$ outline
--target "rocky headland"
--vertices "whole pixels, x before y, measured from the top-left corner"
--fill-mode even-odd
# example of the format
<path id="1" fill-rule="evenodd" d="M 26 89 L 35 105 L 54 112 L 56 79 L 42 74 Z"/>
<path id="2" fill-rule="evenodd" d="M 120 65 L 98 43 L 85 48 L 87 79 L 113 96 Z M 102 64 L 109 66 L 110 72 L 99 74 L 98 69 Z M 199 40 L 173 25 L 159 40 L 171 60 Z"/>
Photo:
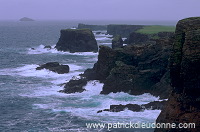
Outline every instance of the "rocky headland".
<path id="1" fill-rule="evenodd" d="M 117 35 L 121 35 L 123 37 L 128 37 L 130 33 L 134 32 L 144 27 L 143 25 L 119 25 L 111 24 L 107 26 L 107 33 L 114 36 Z"/>
<path id="2" fill-rule="evenodd" d="M 78 25 L 78 29 L 89 29 L 93 31 L 103 30 L 107 30 L 107 25 L 93 25 L 83 24 L 79 23 Z"/>
<path id="3" fill-rule="evenodd" d="M 87 29 L 64 29 L 60 31 L 60 36 L 59 40 L 56 45 L 55 48 L 60 51 L 68 51 L 73 53 L 74 52 L 97 52 L 98 50 L 97 42 L 94 35 L 91 30 Z"/>
<path id="4" fill-rule="evenodd" d="M 182 132 L 200 132 L 200 69 L 199 71 L 200 63 L 200 17 L 192 17 L 194 18 L 189 18 L 181 20 L 177 23 L 175 35 L 175 40 L 173 44 L 173 51 L 170 60 L 170 73 L 171 83 L 173 90 L 170 96 L 166 106 L 158 117 L 157 122 L 166 123 L 195 123 L 196 128 L 194 129 L 157 129 L 154 131 L 159 132 L 179 131 Z"/>
<path id="5" fill-rule="evenodd" d="M 168 60 L 171 52 L 172 46 L 173 37 L 170 38 L 164 38 L 155 40 L 155 44 L 147 44 L 149 43 L 130 45 L 124 46 L 120 48 L 112 49 L 106 46 L 100 46 L 99 52 L 98 59 L 97 63 L 95 63 L 93 69 L 87 69 L 81 76 L 83 77 L 80 79 L 81 83 L 83 79 L 90 80 L 99 80 L 104 83 L 103 89 L 100 94 L 108 94 L 112 92 L 116 93 L 117 92 L 123 92 L 128 93 L 132 95 L 139 95 L 145 93 L 151 93 L 152 95 L 159 96 L 162 98 L 168 98 L 171 89 L 169 79 Z M 75 87 L 83 87 L 77 83 Z M 75 89 L 74 92 L 78 92 Z M 67 86 L 69 90 L 69 86 Z"/>
<path id="6" fill-rule="evenodd" d="M 144 105 L 129 104 L 125 105 L 118 104 L 110 106 L 110 109 L 99 110 L 98 113 L 103 111 L 116 112 L 126 109 L 134 111 L 141 111 L 145 109 L 163 109 L 157 120 L 157 123 L 196 123 L 196 129 L 156 129 L 155 132 L 186 131 L 199 132 L 200 130 L 200 75 L 200 18 L 197 17 L 180 20 L 177 24 L 175 34 L 172 32 L 161 32 L 154 34 L 143 34 L 136 32 L 129 33 L 127 42 L 129 44 L 125 46 L 121 46 L 121 37 L 115 35 L 113 41 L 113 47 L 116 43 L 120 43 L 120 45 L 113 49 L 106 46 L 100 46 L 99 49 L 98 61 L 94 65 L 92 69 L 88 69 L 82 74 L 80 80 L 70 80 L 65 86 L 63 92 L 68 93 L 81 92 L 85 91 L 84 86 L 91 80 L 98 80 L 104 84 L 101 94 L 106 94 L 120 92 L 124 92 L 133 95 L 139 95 L 145 93 L 149 93 L 155 96 L 158 96 L 162 99 L 168 99 L 168 101 L 163 103 L 157 102 L 151 103 Z"/>

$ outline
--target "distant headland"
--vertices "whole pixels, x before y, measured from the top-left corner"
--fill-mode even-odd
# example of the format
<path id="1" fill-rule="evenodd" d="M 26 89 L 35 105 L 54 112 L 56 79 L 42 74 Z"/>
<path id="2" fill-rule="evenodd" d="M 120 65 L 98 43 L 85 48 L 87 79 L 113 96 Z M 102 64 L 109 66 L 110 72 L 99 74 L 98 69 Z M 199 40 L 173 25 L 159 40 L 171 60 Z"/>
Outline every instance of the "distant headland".
<path id="1" fill-rule="evenodd" d="M 24 18 L 19 19 L 19 21 L 35 21 L 33 19 L 26 17 L 22 17 Z"/>

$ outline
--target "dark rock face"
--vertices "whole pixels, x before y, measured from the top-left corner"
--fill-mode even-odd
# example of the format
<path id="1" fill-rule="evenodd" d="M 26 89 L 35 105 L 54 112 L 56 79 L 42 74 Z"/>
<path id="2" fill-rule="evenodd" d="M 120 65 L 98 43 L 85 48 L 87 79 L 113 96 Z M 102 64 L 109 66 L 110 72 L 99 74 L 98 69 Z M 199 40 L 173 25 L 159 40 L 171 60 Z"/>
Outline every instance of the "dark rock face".
<path id="1" fill-rule="evenodd" d="M 47 69 L 49 70 L 57 73 L 60 74 L 68 73 L 69 71 L 69 66 L 67 65 L 61 65 L 57 62 L 51 62 L 44 64 L 36 68 L 36 70 Z"/>
<path id="2" fill-rule="evenodd" d="M 107 25 L 92 25 L 82 24 L 78 24 L 78 29 L 89 29 L 93 31 L 102 30 L 107 30 Z"/>
<path id="3" fill-rule="evenodd" d="M 167 38 L 165 37 L 169 38 L 174 36 L 174 32 L 160 32 L 157 34 L 159 38 Z"/>
<path id="4" fill-rule="evenodd" d="M 199 71 L 200 63 L 200 17 L 192 17 L 194 18 L 189 18 L 181 20 L 177 23 L 175 35 L 175 40 L 173 46 L 173 51 L 170 60 L 170 71 L 171 83 L 173 87 L 173 91 L 172 92 L 165 108 L 158 117 L 157 122 L 168 123 L 196 123 L 196 129 L 157 129 L 154 131 L 159 132 L 177 131 L 192 132 L 200 132 L 200 69 Z"/>
<path id="5" fill-rule="evenodd" d="M 158 41 L 162 39 L 162 40 L 164 39 L 168 40 L 167 39 L 173 38 L 174 34 L 174 32 L 161 32 L 153 34 L 146 34 L 134 32 L 130 33 L 130 34 L 126 41 L 127 44 L 145 44 L 143 43 L 150 44 L 155 44 L 155 41 Z"/>
<path id="6" fill-rule="evenodd" d="M 99 80 L 104 83 L 103 89 L 100 94 L 108 94 L 112 92 L 116 93 L 117 92 L 125 92 L 134 95 L 139 95 L 145 93 L 151 93 L 152 95 L 159 96 L 162 98 L 168 98 L 170 92 L 172 88 L 170 84 L 168 65 L 168 60 L 171 52 L 172 46 L 174 39 L 173 37 L 162 37 L 162 38 L 154 40 L 154 43 L 150 43 L 146 42 L 138 44 L 124 46 L 120 48 L 112 49 L 106 46 L 100 46 L 99 49 L 98 61 L 94 65 L 93 69 L 87 69 L 81 76 L 86 78 L 88 80 Z"/>
<path id="7" fill-rule="evenodd" d="M 86 85 L 88 80 L 84 78 L 82 78 L 78 80 L 71 80 L 64 86 L 64 90 L 63 90 L 59 92 L 69 93 L 67 94 L 79 92 L 80 93 L 86 90 L 82 87 Z"/>
<path id="8" fill-rule="evenodd" d="M 123 37 L 128 37 L 131 32 L 134 32 L 144 27 L 141 25 L 108 25 L 107 28 L 107 33 L 111 35 L 115 35 L 113 36 L 119 35 Z"/>
<path id="9" fill-rule="evenodd" d="M 61 51 L 78 52 L 97 52 L 98 50 L 97 42 L 96 41 L 94 35 L 91 30 L 87 29 L 64 29 L 66 30 L 61 30 L 61 34 L 58 42 L 55 47 L 57 50 Z"/>
<path id="10" fill-rule="evenodd" d="M 145 34 L 138 33 L 134 32 L 133 32 L 131 33 L 130 33 L 128 41 L 129 44 L 136 44 L 143 43 L 149 41 L 149 35 Z"/>
<path id="11" fill-rule="evenodd" d="M 165 78 L 170 77 L 165 74 L 168 72 L 168 60 L 171 50 L 171 44 L 173 39 L 167 39 L 157 41 L 155 45 L 134 45 L 126 46 L 120 49 L 113 50 L 107 47 L 100 47 L 98 59 L 98 62 L 94 65 L 93 69 L 97 80 L 104 80 L 104 84 L 102 94 L 108 94 L 111 92 L 124 92 L 135 95 L 142 94 L 148 92 L 152 94 L 157 96 L 161 95 L 161 98 L 167 98 L 169 94 L 171 88 L 169 84 L 168 85 L 169 81 L 165 81 Z M 160 87 L 162 85 L 166 85 L 164 88 Z"/>
<path id="12" fill-rule="evenodd" d="M 171 88 L 169 78 L 168 61 L 171 51 L 173 38 L 165 38 L 156 40 L 155 44 L 147 44 L 131 45 L 123 46 L 122 48 L 112 49 L 106 46 L 100 46 L 99 52 L 98 59 L 97 63 L 95 63 L 93 69 L 87 69 L 82 76 L 89 80 L 99 80 L 104 83 L 103 89 L 100 94 L 108 94 L 112 92 L 116 93 L 117 92 L 125 92 L 134 95 L 139 95 L 145 93 L 151 93 L 152 95 L 159 96 L 162 98 L 168 98 L 169 93 L 171 92 Z"/>
<path id="13" fill-rule="evenodd" d="M 134 104 L 120 105 L 122 104 L 118 105 L 110 105 L 110 109 L 106 109 L 97 111 L 97 113 L 104 112 L 102 111 L 117 112 L 124 111 L 126 109 L 130 110 L 134 112 L 138 112 L 143 111 L 146 109 L 157 110 L 155 109 L 159 110 L 163 109 L 163 108 L 166 103 L 166 101 L 160 101 L 162 102 L 158 101 L 153 101 L 155 102 L 151 102 L 147 104 L 141 105 Z"/>
<path id="14" fill-rule="evenodd" d="M 35 21 L 33 19 L 26 17 L 24 17 L 19 20 L 20 21 Z"/>
<path id="15" fill-rule="evenodd" d="M 113 38 L 112 43 L 112 49 L 119 48 L 121 48 L 123 45 L 123 41 L 120 35 L 117 35 Z"/>
<path id="16" fill-rule="evenodd" d="M 106 78 L 109 74 L 111 70 L 115 65 L 114 61 L 115 63 L 116 52 L 110 48 L 106 46 L 101 46 L 103 45 L 99 46 L 100 50 L 99 51 L 98 60 L 96 64 L 95 62 L 93 69 L 87 70 L 84 72 L 83 76 L 87 77 L 85 78 L 90 78 L 92 80 L 98 80 L 102 81 L 106 79 Z"/>

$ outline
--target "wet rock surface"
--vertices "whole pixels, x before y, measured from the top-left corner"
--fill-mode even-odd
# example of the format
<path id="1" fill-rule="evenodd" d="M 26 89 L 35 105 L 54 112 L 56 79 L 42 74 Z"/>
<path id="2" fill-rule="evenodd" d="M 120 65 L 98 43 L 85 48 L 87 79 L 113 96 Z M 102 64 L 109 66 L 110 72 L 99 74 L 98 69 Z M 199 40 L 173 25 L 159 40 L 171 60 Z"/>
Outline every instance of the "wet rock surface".
<path id="1" fill-rule="evenodd" d="M 151 102 L 147 104 L 141 105 L 134 104 L 120 105 L 122 104 L 118 105 L 110 105 L 110 109 L 106 109 L 97 111 L 97 113 L 100 113 L 104 111 L 114 112 L 118 112 L 123 111 L 126 109 L 127 109 L 134 112 L 140 112 L 146 110 L 144 109 L 157 110 L 162 110 L 164 106 L 166 103 L 166 101 L 153 101 L 155 102 Z"/>
<path id="2" fill-rule="evenodd" d="M 49 70 L 55 72 L 59 74 L 64 74 L 69 72 L 69 66 L 67 65 L 61 65 L 57 62 L 51 62 L 44 64 L 39 66 L 39 67 L 36 68 L 36 70 L 48 69 Z"/>
<path id="3" fill-rule="evenodd" d="M 86 90 L 83 88 L 87 83 L 88 80 L 84 78 L 82 78 L 78 80 L 73 80 L 73 79 L 68 82 L 64 87 L 64 90 L 62 90 L 59 92 L 67 93 L 67 94 L 79 92 L 80 93 Z"/>

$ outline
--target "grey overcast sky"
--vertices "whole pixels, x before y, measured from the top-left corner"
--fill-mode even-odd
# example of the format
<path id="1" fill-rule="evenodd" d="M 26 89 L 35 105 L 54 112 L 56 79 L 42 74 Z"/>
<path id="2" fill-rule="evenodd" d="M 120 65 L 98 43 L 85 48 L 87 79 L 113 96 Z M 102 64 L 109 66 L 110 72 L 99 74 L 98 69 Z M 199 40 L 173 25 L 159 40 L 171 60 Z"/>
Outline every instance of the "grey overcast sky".
<path id="1" fill-rule="evenodd" d="M 71 19 L 80 20 L 177 20 L 188 17 L 196 16 L 200 16 L 200 0 L 0 0 L 0 20 L 6 20 L 10 19 L 17 20 L 25 16 L 38 20 L 67 20 Z"/>

